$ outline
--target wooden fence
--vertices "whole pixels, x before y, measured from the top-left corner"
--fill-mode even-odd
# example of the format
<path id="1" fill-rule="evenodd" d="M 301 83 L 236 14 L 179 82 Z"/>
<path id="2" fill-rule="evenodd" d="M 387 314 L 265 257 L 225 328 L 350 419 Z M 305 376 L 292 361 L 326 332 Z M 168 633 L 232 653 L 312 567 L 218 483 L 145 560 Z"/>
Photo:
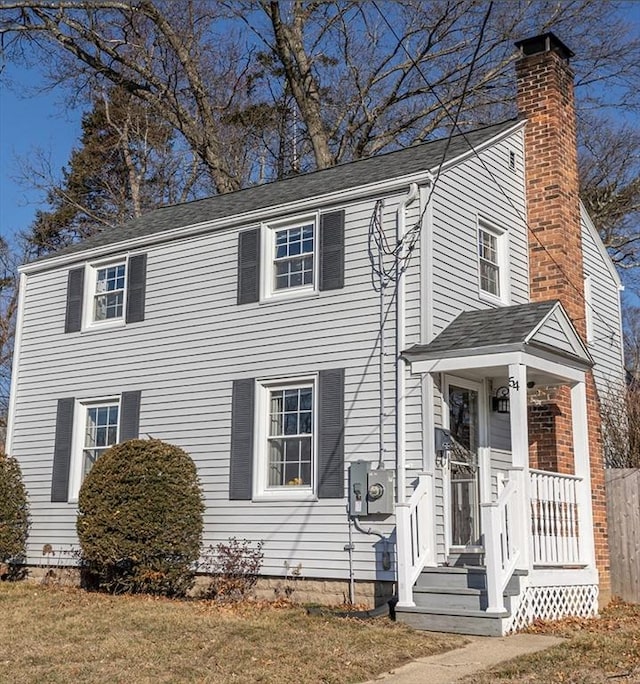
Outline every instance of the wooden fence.
<path id="1" fill-rule="evenodd" d="M 611 575 L 612 594 L 630 602 L 640 603 L 640 469 L 616 469 L 605 470 Z"/>

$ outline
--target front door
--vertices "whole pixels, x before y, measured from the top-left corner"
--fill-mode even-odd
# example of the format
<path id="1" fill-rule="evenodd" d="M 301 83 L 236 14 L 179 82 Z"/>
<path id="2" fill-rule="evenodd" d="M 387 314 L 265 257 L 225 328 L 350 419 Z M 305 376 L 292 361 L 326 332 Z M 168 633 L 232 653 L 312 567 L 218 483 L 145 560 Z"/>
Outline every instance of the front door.
<path id="1" fill-rule="evenodd" d="M 449 477 L 449 515 L 450 543 L 452 547 L 469 549 L 480 545 L 480 521 L 478 473 L 478 449 L 480 438 L 480 396 L 479 387 L 471 383 L 457 384 L 453 380 L 448 384 L 447 397 L 449 428 L 454 446 L 451 451 L 448 465 Z"/>

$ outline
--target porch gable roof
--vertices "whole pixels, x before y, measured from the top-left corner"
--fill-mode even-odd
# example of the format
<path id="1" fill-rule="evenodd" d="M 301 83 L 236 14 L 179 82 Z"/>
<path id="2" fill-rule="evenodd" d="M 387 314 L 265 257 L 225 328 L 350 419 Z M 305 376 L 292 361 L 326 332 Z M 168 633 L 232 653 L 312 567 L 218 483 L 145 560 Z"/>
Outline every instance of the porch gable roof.
<path id="1" fill-rule="evenodd" d="M 431 342 L 425 345 L 417 344 L 403 351 L 403 357 L 411 362 L 518 351 L 535 353 L 536 351 L 562 357 L 585 369 L 592 366 L 593 360 L 558 299 L 504 307 L 467 311 L 461 313 Z"/>

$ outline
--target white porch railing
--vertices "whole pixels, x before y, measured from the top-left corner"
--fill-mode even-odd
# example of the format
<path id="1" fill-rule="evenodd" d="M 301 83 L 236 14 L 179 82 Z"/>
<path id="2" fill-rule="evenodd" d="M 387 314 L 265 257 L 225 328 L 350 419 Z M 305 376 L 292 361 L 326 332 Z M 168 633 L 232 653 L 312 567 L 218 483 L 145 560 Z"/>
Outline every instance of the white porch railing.
<path id="1" fill-rule="evenodd" d="M 402 552 L 398 554 L 398 606 L 414 606 L 412 589 L 431 552 L 432 534 L 430 527 L 431 519 L 430 510 L 432 506 L 433 486 L 433 476 L 429 473 L 419 475 L 418 484 L 407 503 L 396 505 L 396 522 L 397 546 Z"/>
<path id="2" fill-rule="evenodd" d="M 482 528 L 484 533 L 488 612 L 501 612 L 505 609 L 503 594 L 505 588 L 514 571 L 521 556 L 522 545 L 527 543 L 527 534 L 523 524 L 525 517 L 523 507 L 525 491 L 523 470 L 519 468 L 509 469 L 508 480 L 495 501 L 481 504 Z"/>
<path id="3" fill-rule="evenodd" d="M 579 511 L 577 491 L 582 479 L 576 476 L 537 470 L 530 470 L 530 481 L 531 528 L 534 565 L 557 566 L 581 564 L 579 537 Z"/>

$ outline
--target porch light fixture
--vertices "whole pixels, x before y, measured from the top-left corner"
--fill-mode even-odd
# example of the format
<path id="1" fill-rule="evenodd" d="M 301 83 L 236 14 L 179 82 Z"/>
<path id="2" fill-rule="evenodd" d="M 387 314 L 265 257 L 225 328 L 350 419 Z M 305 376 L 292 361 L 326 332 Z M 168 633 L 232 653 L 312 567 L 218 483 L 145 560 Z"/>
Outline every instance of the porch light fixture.
<path id="1" fill-rule="evenodd" d="M 492 410 L 495 412 L 505 414 L 510 412 L 509 388 L 505 386 L 502 386 L 496 389 L 495 395 L 492 400 Z"/>

